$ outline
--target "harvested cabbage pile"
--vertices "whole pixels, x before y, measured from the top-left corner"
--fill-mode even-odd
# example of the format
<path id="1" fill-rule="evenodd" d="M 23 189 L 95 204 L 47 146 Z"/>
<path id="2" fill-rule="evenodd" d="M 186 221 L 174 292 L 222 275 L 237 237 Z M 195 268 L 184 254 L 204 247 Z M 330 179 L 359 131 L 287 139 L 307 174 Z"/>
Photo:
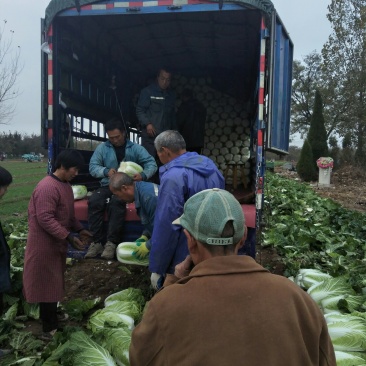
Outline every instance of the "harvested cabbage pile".
<path id="1" fill-rule="evenodd" d="M 52 346 L 48 349 L 48 353 L 44 352 L 47 358 L 41 365 L 59 365 L 98 366 L 126 366 L 130 365 L 129 358 L 129 350 L 131 339 L 131 333 L 137 323 L 141 320 L 143 309 L 145 305 L 145 299 L 140 289 L 128 288 L 110 295 L 106 300 L 105 307 L 95 311 L 90 316 L 87 322 L 87 330 L 78 330 L 81 328 L 76 328 L 61 332 L 58 331 Z M 27 362 L 30 365 L 34 365 L 34 363 Z"/>

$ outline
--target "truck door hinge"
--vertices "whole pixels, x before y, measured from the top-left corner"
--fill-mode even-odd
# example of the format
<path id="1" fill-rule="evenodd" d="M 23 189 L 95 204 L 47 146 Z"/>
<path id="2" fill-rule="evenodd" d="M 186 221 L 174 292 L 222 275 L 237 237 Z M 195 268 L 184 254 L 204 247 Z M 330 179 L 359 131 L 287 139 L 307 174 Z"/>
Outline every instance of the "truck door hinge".
<path id="1" fill-rule="evenodd" d="M 172 11 L 177 10 L 181 10 L 182 8 L 182 6 L 177 5 L 174 5 L 166 7 L 169 9 L 167 10 L 174 10 Z"/>
<path id="2" fill-rule="evenodd" d="M 137 7 L 133 7 L 129 8 L 126 8 L 126 12 L 139 12 L 141 9 Z"/>

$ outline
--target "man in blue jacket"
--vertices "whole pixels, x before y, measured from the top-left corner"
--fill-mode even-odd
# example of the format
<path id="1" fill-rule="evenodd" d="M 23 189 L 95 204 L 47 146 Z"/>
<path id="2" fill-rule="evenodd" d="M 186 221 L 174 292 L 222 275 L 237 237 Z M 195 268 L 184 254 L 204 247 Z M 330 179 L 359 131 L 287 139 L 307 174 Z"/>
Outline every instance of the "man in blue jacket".
<path id="1" fill-rule="evenodd" d="M 184 204 L 191 196 L 203 190 L 213 188 L 225 188 L 224 178 L 212 160 L 195 152 L 186 152 L 186 142 L 178 131 L 168 130 L 159 134 L 155 140 L 155 146 L 159 158 L 163 166 L 159 168 L 160 184 L 158 200 L 155 216 L 153 234 L 151 240 L 151 249 L 149 259 L 149 268 L 152 273 L 151 278 L 152 286 L 157 290 L 165 279 L 164 285 L 176 281 L 174 274 L 175 265 L 183 261 L 188 254 L 187 241 L 182 228 L 172 224 L 175 218 L 180 216 L 183 212 Z"/>
<path id="2" fill-rule="evenodd" d="M 176 129 L 176 123 L 175 108 L 176 96 L 174 91 L 170 89 L 170 86 L 172 74 L 166 67 L 159 70 L 156 81 L 145 88 L 141 91 L 136 108 L 136 114 L 141 126 L 141 138 L 142 144 L 150 154 L 156 158 L 156 151 L 154 145 L 154 141 L 157 135 L 166 130 L 172 129 Z"/>
<path id="3" fill-rule="evenodd" d="M 89 229 L 93 233 L 94 241 L 89 248 L 85 258 L 93 258 L 100 254 L 103 259 L 113 259 L 115 256 L 116 245 L 122 241 L 124 219 L 126 210 L 126 203 L 113 195 L 109 188 L 109 178 L 118 172 L 117 171 L 122 161 L 131 161 L 143 166 L 143 171 L 139 174 L 135 174 L 133 178 L 136 181 L 147 181 L 157 170 L 157 166 L 154 158 L 141 146 L 130 141 L 126 137 L 126 133 L 121 122 L 115 118 L 105 123 L 105 129 L 109 140 L 101 144 L 96 148 L 91 158 L 89 165 L 89 169 L 90 173 L 93 177 L 101 179 L 100 183 L 101 187 L 95 191 L 89 199 L 88 208 L 88 215 Z M 107 242 L 103 247 L 103 231 L 104 215 L 107 208 L 108 219 Z"/>
<path id="4" fill-rule="evenodd" d="M 155 213 L 157 202 L 159 187 L 158 185 L 150 182 L 144 182 L 134 181 L 131 177 L 124 173 L 118 172 L 111 177 L 109 185 L 110 189 L 115 196 L 128 203 L 135 202 L 135 208 L 144 228 L 141 236 L 136 241 L 136 245 L 139 250 L 139 257 L 143 258 L 148 254 L 150 247 L 150 239 L 152 235 Z"/>

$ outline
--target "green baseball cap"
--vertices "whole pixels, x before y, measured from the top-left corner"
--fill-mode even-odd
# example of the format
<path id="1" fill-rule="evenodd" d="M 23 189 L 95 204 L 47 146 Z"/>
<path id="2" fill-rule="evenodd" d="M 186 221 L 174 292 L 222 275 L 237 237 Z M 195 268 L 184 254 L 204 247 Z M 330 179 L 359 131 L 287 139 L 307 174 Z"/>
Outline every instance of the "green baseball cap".
<path id="1" fill-rule="evenodd" d="M 182 216 L 171 223 L 179 226 L 180 225 L 184 228 L 197 240 L 203 243 L 214 245 L 225 245 L 236 244 L 243 238 L 245 229 L 245 220 L 241 205 L 235 197 L 227 191 L 216 188 L 201 191 L 194 195 L 187 200 L 184 206 L 184 211 Z M 224 228 L 228 221 L 233 221 L 234 232 L 234 236 L 229 238 L 222 238 L 221 236 Z"/>

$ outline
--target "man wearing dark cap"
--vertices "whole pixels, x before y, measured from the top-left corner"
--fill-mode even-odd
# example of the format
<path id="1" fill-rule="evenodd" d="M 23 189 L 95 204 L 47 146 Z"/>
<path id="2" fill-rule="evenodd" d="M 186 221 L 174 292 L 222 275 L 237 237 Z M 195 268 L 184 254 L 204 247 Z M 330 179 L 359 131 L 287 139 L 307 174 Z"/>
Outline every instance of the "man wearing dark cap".
<path id="1" fill-rule="evenodd" d="M 149 303 L 142 320 L 133 331 L 130 349 L 130 366 L 159 365 L 270 365 L 274 366 L 293 365 L 311 366 L 320 365 L 336 366 L 334 351 L 323 315 L 316 304 L 306 292 L 285 277 L 274 275 L 255 262 L 250 256 L 237 256 L 238 249 L 243 245 L 246 235 L 245 222 L 241 206 L 232 194 L 218 188 L 202 191 L 189 198 L 185 204 L 183 215 L 172 223 L 182 226 L 187 239 L 190 256 L 185 262 L 192 261 L 192 268 L 189 274 L 158 292 Z"/>

